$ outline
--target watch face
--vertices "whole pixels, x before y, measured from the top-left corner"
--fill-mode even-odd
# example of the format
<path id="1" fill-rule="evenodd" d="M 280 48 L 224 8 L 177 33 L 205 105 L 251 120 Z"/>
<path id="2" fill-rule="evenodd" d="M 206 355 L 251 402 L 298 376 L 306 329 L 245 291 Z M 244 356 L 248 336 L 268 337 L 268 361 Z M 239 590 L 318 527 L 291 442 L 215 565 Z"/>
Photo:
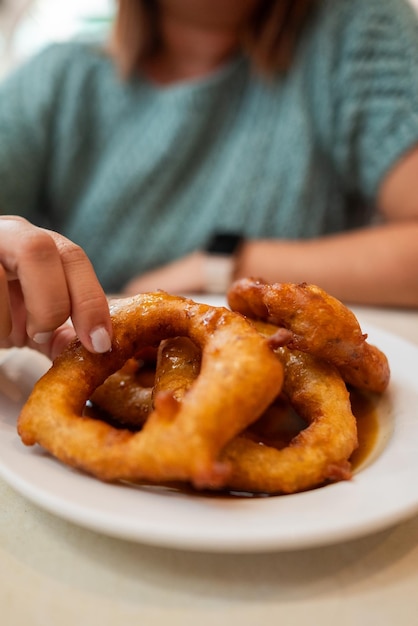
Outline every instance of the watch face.
<path id="1" fill-rule="evenodd" d="M 242 240 L 241 235 L 232 233 L 220 233 L 214 235 L 210 241 L 206 248 L 206 252 L 212 254 L 229 255 L 233 255 L 237 249 Z"/>

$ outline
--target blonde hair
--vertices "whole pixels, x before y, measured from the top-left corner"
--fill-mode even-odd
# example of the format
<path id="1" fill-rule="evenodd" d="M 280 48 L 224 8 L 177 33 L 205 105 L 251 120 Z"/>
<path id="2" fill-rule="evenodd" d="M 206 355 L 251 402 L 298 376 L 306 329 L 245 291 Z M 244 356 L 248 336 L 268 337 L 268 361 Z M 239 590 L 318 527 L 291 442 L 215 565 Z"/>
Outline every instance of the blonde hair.
<path id="1" fill-rule="evenodd" d="M 251 23 L 242 37 L 242 47 L 252 60 L 257 70 L 266 75 L 272 75 L 277 72 L 284 72 L 289 68 L 301 32 L 311 11 L 320 0 L 261 0 Z M 111 52 L 121 74 L 127 78 L 134 75 L 142 61 L 150 57 L 159 48 L 158 5 L 156 0 L 118 0 L 119 8 L 115 20 L 111 44 Z"/>

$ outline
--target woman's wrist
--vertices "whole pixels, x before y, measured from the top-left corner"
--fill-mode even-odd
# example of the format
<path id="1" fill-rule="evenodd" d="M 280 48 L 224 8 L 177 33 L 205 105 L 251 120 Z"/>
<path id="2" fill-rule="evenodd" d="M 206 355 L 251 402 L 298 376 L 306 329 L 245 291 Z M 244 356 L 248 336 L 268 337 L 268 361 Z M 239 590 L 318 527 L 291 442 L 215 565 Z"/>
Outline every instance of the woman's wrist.
<path id="1" fill-rule="evenodd" d="M 267 274 L 272 274 L 272 262 L 270 244 L 269 240 L 246 240 L 241 247 L 236 257 L 234 278 L 252 277 L 255 278 L 266 279 Z M 277 241 L 274 252 L 277 256 Z"/>

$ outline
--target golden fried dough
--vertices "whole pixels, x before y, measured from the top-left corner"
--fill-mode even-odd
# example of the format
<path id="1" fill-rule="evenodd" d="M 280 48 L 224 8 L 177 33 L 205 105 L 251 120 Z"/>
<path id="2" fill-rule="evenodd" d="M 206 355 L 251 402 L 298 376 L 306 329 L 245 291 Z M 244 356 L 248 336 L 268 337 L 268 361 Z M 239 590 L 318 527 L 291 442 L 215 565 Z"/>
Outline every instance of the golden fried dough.
<path id="1" fill-rule="evenodd" d="M 280 450 L 255 442 L 248 438 L 238 437 L 226 445 L 222 458 L 233 467 L 228 480 L 228 486 L 233 489 L 253 492 L 276 493 L 291 493 L 304 490 L 318 486 L 329 480 L 347 479 L 351 477 L 351 468 L 348 459 L 357 446 L 357 430 L 356 421 L 351 409 L 349 394 L 341 376 L 333 365 L 311 355 L 281 347 L 277 352 L 285 367 L 284 392 L 297 413 L 307 421 L 309 425 L 293 438 L 289 445 Z"/>
<path id="2" fill-rule="evenodd" d="M 128 360 L 122 368 L 107 378 L 93 393 L 90 399 L 92 403 L 108 413 L 110 417 L 122 425 L 132 428 L 142 426 L 153 408 L 153 395 L 154 381 L 145 380 L 142 371 L 144 364 L 135 358 Z"/>
<path id="3" fill-rule="evenodd" d="M 330 361 L 338 368 L 346 382 L 358 388 L 379 393 L 383 392 L 389 383 L 390 371 L 386 356 L 377 348 L 368 343 L 353 312 L 336 299 L 315 285 L 279 283 L 270 285 L 256 279 L 247 278 L 236 281 L 228 291 L 228 302 L 232 310 L 237 311 L 250 318 L 263 320 L 292 331 L 293 337 L 288 343 L 288 347 L 310 353 Z"/>
<path id="4" fill-rule="evenodd" d="M 198 304 L 188 299 L 157 292 L 113 302 L 111 306 L 114 334 L 111 352 L 102 355 L 89 353 L 78 341 L 74 341 L 54 362 L 51 368 L 35 386 L 19 417 L 18 430 L 23 442 L 28 445 L 38 443 L 61 461 L 106 480 L 116 479 L 162 481 L 178 480 L 189 481 L 197 487 L 219 488 L 228 481 L 229 467 L 218 459 L 224 445 L 257 418 L 279 393 L 283 382 L 283 367 L 268 346 L 266 341 L 245 318 L 224 308 Z M 164 396 L 155 398 L 155 407 L 142 430 L 137 433 L 117 429 L 106 423 L 82 415 L 85 404 L 98 386 L 145 346 L 156 345 L 164 338 L 187 335 L 202 351 L 202 361 L 199 376 L 180 404 L 169 401 Z"/>
<path id="5" fill-rule="evenodd" d="M 349 458 L 357 446 L 357 429 L 356 420 L 352 412 L 349 394 L 341 376 L 333 365 L 311 355 L 282 347 L 276 350 L 277 357 L 283 364 L 285 373 L 283 391 L 293 408 L 308 426 L 293 438 L 289 445 L 280 450 L 253 440 L 249 433 L 238 435 L 224 447 L 221 458 L 231 466 L 231 472 L 225 485 L 228 489 L 251 492 L 274 493 L 290 493 L 315 487 L 327 481 L 351 478 L 351 468 Z M 160 378 L 160 391 L 170 393 L 170 389 L 182 389 L 176 396 L 179 402 L 197 375 L 198 370 L 190 367 L 190 361 L 198 358 L 197 352 L 187 339 L 182 342 L 177 339 L 166 339 L 165 348 L 157 365 L 156 378 Z M 273 325 L 259 325 L 259 329 L 266 334 L 275 335 L 276 329 Z"/>

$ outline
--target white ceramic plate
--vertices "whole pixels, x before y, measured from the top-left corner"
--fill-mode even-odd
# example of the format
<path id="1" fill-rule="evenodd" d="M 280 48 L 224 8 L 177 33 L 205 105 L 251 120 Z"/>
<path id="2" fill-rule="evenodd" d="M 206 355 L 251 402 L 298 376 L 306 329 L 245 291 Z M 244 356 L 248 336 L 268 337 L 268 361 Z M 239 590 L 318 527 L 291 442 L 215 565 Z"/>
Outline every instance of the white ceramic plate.
<path id="1" fill-rule="evenodd" d="M 392 376 L 390 389 L 378 406 L 380 424 L 379 439 L 374 451 L 351 481 L 334 484 L 309 492 L 279 497 L 250 499 L 244 498 L 201 497 L 168 490 L 104 484 L 95 479 L 72 470 L 53 459 L 38 447 L 28 448 L 23 446 L 16 432 L 16 419 L 21 405 L 34 382 L 49 365 L 44 357 L 29 351 L 11 351 L 5 366 L 20 393 L 0 394 L 0 475 L 17 491 L 39 506 L 73 523 L 113 536 L 155 545 L 202 551 L 225 552 L 255 552 L 296 549 L 324 545 L 359 537 L 386 528 L 418 513 L 418 387 L 417 383 L 418 348 L 395 336 L 376 328 L 364 327 L 370 341 L 385 351 L 391 364 Z"/>

